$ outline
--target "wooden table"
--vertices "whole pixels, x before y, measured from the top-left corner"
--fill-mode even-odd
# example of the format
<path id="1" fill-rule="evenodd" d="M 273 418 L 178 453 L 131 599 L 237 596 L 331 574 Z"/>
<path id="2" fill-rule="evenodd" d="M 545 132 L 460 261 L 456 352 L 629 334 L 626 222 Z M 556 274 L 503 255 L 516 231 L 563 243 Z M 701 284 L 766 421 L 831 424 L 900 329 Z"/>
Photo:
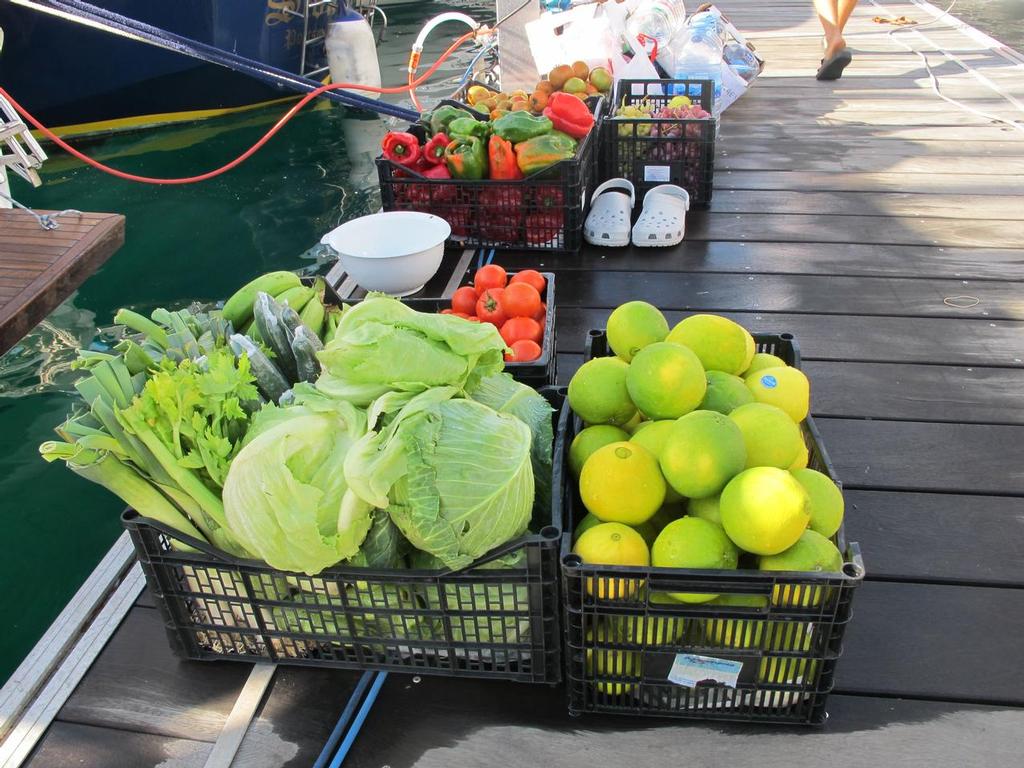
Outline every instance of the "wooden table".
<path id="1" fill-rule="evenodd" d="M 16 209 L 0 209 L 0 355 L 12 347 L 62 302 L 105 262 L 124 243 L 125 217 L 118 214 L 97 213 L 65 214 L 58 218 L 59 228 L 45 231 L 29 212 Z"/>

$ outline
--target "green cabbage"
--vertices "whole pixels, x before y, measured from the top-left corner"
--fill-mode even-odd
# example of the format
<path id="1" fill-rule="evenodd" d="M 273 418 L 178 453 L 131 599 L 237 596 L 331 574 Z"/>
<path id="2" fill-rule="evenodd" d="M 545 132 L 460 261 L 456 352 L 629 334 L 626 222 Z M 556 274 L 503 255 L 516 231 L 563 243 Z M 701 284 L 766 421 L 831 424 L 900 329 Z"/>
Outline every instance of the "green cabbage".
<path id="1" fill-rule="evenodd" d="M 274 568 L 313 575 L 343 559 L 354 557 L 371 527 L 372 506 L 350 492 L 342 468 L 348 449 L 366 433 L 366 415 L 348 402 L 325 397 L 309 386 L 296 385 L 296 404 L 288 407 L 266 406 L 254 419 L 244 445 L 231 464 L 222 492 L 228 528 L 243 545 Z"/>
<path id="2" fill-rule="evenodd" d="M 361 544 L 358 552 L 352 557 L 344 561 L 343 565 L 380 569 L 404 568 L 403 549 L 408 545 L 386 511 L 375 509 L 372 514 L 372 525 L 366 537 Z"/>
<path id="3" fill-rule="evenodd" d="M 545 398 L 532 388 L 513 379 L 508 373 L 498 373 L 482 379 L 469 393 L 470 398 L 500 412 L 516 416 L 530 428 L 532 435 L 531 457 L 536 487 L 536 507 L 540 516 L 538 522 L 540 526 L 551 524 L 551 515 L 553 427 L 551 414 L 553 410 Z"/>
<path id="4" fill-rule="evenodd" d="M 344 311 L 339 321 L 335 336 L 318 355 L 324 370 L 316 385 L 324 392 L 363 407 L 390 391 L 418 393 L 432 387 L 453 386 L 461 390 L 474 386 L 481 378 L 502 370 L 505 345 L 494 325 L 467 323 L 453 316 L 430 313 L 419 313 L 397 300 L 383 295 L 371 294 L 368 298 Z"/>
<path id="5" fill-rule="evenodd" d="M 531 454 L 531 429 L 515 416 L 504 414 L 470 399 L 452 399 L 457 391 L 452 387 L 433 388 L 408 400 L 396 414 L 382 413 L 388 424 L 379 431 L 366 434 L 345 458 L 345 473 L 353 492 L 369 505 L 386 510 L 405 537 L 419 550 L 433 554 L 448 568 L 463 568 L 494 548 L 526 532 L 531 516 L 535 493 Z"/>

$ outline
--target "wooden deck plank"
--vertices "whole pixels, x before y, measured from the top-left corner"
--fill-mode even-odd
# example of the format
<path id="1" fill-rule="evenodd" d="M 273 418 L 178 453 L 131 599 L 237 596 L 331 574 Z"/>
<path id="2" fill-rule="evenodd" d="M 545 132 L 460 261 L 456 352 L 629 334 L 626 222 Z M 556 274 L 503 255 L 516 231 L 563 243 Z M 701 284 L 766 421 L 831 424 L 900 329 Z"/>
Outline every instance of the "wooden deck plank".
<path id="1" fill-rule="evenodd" d="M 215 741 L 233 704 L 249 673 L 250 665 L 227 662 L 202 663 L 182 661 L 173 656 L 158 611 L 135 606 L 129 613 L 116 633 L 58 715 L 63 721 L 208 742 Z"/>
<path id="2" fill-rule="evenodd" d="M 1017 368 L 1024 365 L 1024 325 L 1014 322 L 943 318 L 853 317 L 844 315 L 796 314 L 757 312 L 721 312 L 754 332 L 792 332 L 797 338 L 804 356 L 811 359 Z M 588 329 L 604 327 L 611 309 L 567 308 L 557 310 L 559 352 L 582 353 Z M 685 314 L 680 312 L 667 312 L 666 316 L 670 324 L 676 324 Z"/>
<path id="3" fill-rule="evenodd" d="M 1024 369 L 921 365 L 904 365 L 892 363 L 862 363 L 819 360 L 805 360 L 802 366 L 812 382 L 811 412 L 817 417 L 830 417 L 975 424 L 1003 424 L 1024 425 Z M 584 360 L 582 355 L 558 354 L 558 381 L 565 385 Z"/>
<path id="4" fill-rule="evenodd" d="M 714 196 L 710 210 L 715 213 L 774 213 L 821 214 L 850 216 L 883 215 L 906 217 L 970 218 L 975 220 L 992 219 L 1013 219 L 1024 206 L 1024 196 L 987 196 L 983 206 L 964 206 L 962 195 L 860 192 L 777 191 L 729 189 Z"/>
<path id="5" fill-rule="evenodd" d="M 60 217 L 61 228 L 49 231 L 20 225 L 36 222 L 27 211 L 0 209 L 0 264 L 6 263 L 4 254 L 17 254 L 18 265 L 31 260 L 46 262 L 48 269 L 35 275 L 25 275 L 23 279 L 16 281 L 0 278 L 0 348 L 0 355 L 10 348 L 76 289 L 124 243 L 124 217 L 116 214 L 93 214 L 81 217 L 67 216 Z M 86 231 L 71 231 L 70 227 L 77 222 L 91 225 Z M 7 224 L 18 224 L 17 229 Z"/>
<path id="6" fill-rule="evenodd" d="M 1024 320 L 1024 282 L 969 282 L 958 278 L 935 280 L 893 278 L 779 275 L 692 274 L 675 272 L 645 272 L 641 273 L 597 271 L 587 280 L 569 280 L 556 282 L 559 307 L 612 307 L 639 295 L 664 311 L 679 310 L 715 312 L 744 308 L 766 312 L 795 312 L 819 314 L 896 315 L 907 317 L 987 318 L 991 320 Z"/>
<path id="7" fill-rule="evenodd" d="M 490 765 L 497 759 L 507 768 L 528 768 L 555 763 L 560 768 L 592 768 L 596 765 L 659 765 L 674 754 L 687 765 L 711 768 L 718 765 L 739 768 L 815 768 L 836 761 L 858 768 L 875 765 L 926 766 L 960 766 L 976 768 L 1016 760 L 1019 730 L 1024 726 L 1024 710 L 1006 707 L 835 695 L 830 698 L 828 723 L 821 729 L 715 723 L 679 723 L 668 720 L 588 715 L 574 719 L 567 717 L 561 697 L 542 686 L 516 686 L 511 696 L 498 684 L 466 680 L 425 679 L 413 685 L 407 676 L 391 676 L 383 688 L 375 708 L 376 716 L 367 721 L 345 763 L 350 768 L 443 768 Z M 395 738 L 394 723 L 402 723 L 401 738 Z"/>
<path id="8" fill-rule="evenodd" d="M 945 494 L 846 490 L 846 524 L 848 539 L 859 542 L 865 555 L 869 579 L 888 579 L 993 585 L 1020 586 L 1024 581 L 1019 565 L 1024 557 L 1024 500 L 1018 498 Z"/>
<path id="9" fill-rule="evenodd" d="M 687 273 L 719 272 L 723 273 L 852 275 L 917 278 L 1018 280 L 1024 272 L 1024 249 L 989 249 L 878 245 L 868 248 L 861 245 L 831 244 L 826 247 L 813 243 L 683 241 L 678 249 L 629 248 L 595 252 L 588 250 L 574 256 L 560 256 L 554 259 L 541 254 L 515 253 L 502 256 L 501 263 L 512 270 L 541 266 L 565 274 L 568 281 L 578 281 L 582 277 L 572 272 L 627 271 L 632 273 L 651 271 L 681 271 Z"/>
<path id="10" fill-rule="evenodd" d="M 840 478 L 847 487 L 860 488 L 1018 496 L 1024 495 L 1024 427 L 821 418 L 817 423 Z"/>
<path id="11" fill-rule="evenodd" d="M 844 639 L 844 654 L 836 671 L 836 690 L 843 693 L 882 694 L 981 702 L 1024 704 L 1024 666 L 1011 661 L 1017 656 L 1024 627 L 1024 590 L 1018 589 L 866 581 L 855 598 L 854 614 Z"/>
<path id="12" fill-rule="evenodd" d="M 759 170 L 722 170 L 715 175 L 714 184 L 716 191 L 729 188 L 837 191 L 932 193 L 971 195 L 1014 195 L 1020 192 L 1019 182 L 1012 176 L 996 176 L 985 174 L 958 174 L 952 178 L 941 173 L 912 173 L 880 172 L 875 173 L 853 172 L 836 173 L 815 171 Z M 984 205 L 984 199 L 970 202 L 974 205 Z"/>
<path id="13" fill-rule="evenodd" d="M 61 722 L 56 722 L 49 729 L 35 751 L 24 764 L 24 768 L 67 768 L 74 766 L 81 768 L 151 768 L 158 766 L 178 768 L 203 768 L 211 746 L 206 742 Z"/>
<path id="14" fill-rule="evenodd" d="M 268 696 L 244 737 L 234 764 L 248 768 L 307 768 L 313 764 L 327 740 L 362 673 L 349 671 L 282 666 L 278 668 Z"/>

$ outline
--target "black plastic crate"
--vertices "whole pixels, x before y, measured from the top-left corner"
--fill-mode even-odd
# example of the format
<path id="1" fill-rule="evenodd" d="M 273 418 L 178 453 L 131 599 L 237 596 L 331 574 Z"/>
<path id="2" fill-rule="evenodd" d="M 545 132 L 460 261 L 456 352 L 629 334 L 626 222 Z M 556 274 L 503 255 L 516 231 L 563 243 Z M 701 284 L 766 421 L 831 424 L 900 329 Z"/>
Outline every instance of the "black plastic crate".
<path id="1" fill-rule="evenodd" d="M 411 210 L 432 213 L 448 221 L 452 229 L 451 239 L 470 247 L 572 253 L 578 252 L 582 244 L 582 229 L 596 172 L 600 128 L 600 118 L 590 132 L 579 142 L 575 158 L 561 161 L 524 179 L 512 181 L 482 180 L 441 180 L 427 179 L 381 156 L 376 161 L 384 211 Z M 603 98 L 594 98 L 587 101 L 598 118 L 605 107 Z M 408 130 L 423 140 L 425 134 L 422 125 L 413 125 Z M 468 106 L 452 102 L 471 111 Z"/>
<path id="2" fill-rule="evenodd" d="M 577 482 L 567 476 L 562 501 L 565 506 L 562 557 L 566 637 L 566 671 L 570 713 L 596 712 L 669 717 L 806 724 L 822 723 L 855 592 L 864 577 L 864 568 L 858 544 L 846 542 L 843 527 L 833 540 L 844 554 L 843 572 L 830 574 L 771 572 L 741 568 L 733 571 L 587 565 L 571 552 L 572 531 L 586 512 L 579 497 Z M 735 688 L 709 680 L 688 688 L 668 680 L 678 654 L 689 654 L 742 664 Z M 712 593 L 769 599 L 766 606 L 674 602 L 663 596 L 672 592 Z M 825 473 L 841 487 L 810 415 L 802 429 L 809 449 L 809 467 Z M 800 354 L 791 335 L 754 334 L 758 351 L 773 353 L 799 368 Z M 585 359 L 609 354 L 604 331 L 590 331 Z M 562 448 L 567 451 L 582 422 L 563 404 L 566 429 Z M 588 594 L 587 585 L 600 578 L 612 578 L 614 599 Z M 778 602 L 770 600 L 778 588 Z"/>
<path id="3" fill-rule="evenodd" d="M 617 84 L 602 125 L 600 180 L 621 177 L 632 181 L 640 201 L 647 191 L 658 184 L 669 183 L 683 187 L 689 193 L 691 205 L 705 207 L 712 200 L 716 126 L 716 119 L 615 118 L 615 111 L 621 106 L 638 104 L 646 100 L 657 109 L 666 105 L 675 95 L 685 95 L 709 113 L 713 113 L 713 82 L 708 80 L 621 80 Z"/>
<path id="4" fill-rule="evenodd" d="M 534 530 L 496 549 L 461 571 L 387 570 L 336 566 L 313 576 L 277 570 L 259 561 L 235 558 L 127 509 L 122 517 L 177 656 L 194 660 L 270 661 L 283 664 L 356 669 L 379 669 L 449 676 L 483 677 L 528 682 L 556 682 L 562 678 L 558 548 L 561 531 L 561 505 L 554 502 L 548 510 L 535 509 Z M 564 390 L 551 387 L 540 390 L 552 405 L 555 434 L 552 486 L 555 497 L 561 486 L 564 429 L 559 428 Z M 185 543 L 195 551 L 183 551 L 176 542 Z"/>

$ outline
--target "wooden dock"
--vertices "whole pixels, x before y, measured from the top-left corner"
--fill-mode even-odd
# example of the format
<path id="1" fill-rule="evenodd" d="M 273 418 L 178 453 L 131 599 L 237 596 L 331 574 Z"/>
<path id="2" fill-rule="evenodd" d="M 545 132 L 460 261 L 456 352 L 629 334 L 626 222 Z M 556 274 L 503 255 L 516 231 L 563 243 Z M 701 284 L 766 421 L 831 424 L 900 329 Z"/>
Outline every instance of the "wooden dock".
<path id="1" fill-rule="evenodd" d="M 510 768 L 662 765 L 811 768 L 819 766 L 1018 766 L 1024 722 L 1024 588 L 1024 214 L 1024 135 L 1011 127 L 965 111 L 935 96 L 921 58 L 878 31 L 873 15 L 933 19 L 925 4 L 862 1 L 848 30 L 856 60 L 842 80 L 828 85 L 812 79 L 822 51 L 809 0 L 723 0 L 721 4 L 770 62 L 762 79 L 723 119 L 713 205 L 689 216 L 687 240 L 678 250 L 586 250 L 578 257 L 539 260 L 558 275 L 559 375 L 564 382 L 581 362 L 586 330 L 603 326 L 611 307 L 639 297 L 666 309 L 672 322 L 693 311 L 723 312 L 756 331 L 790 331 L 798 338 L 813 388 L 812 408 L 848 493 L 848 533 L 861 544 L 869 576 L 859 592 L 825 727 L 813 730 L 566 715 L 563 689 L 391 674 L 346 763 L 350 768 L 469 768 L 497 764 Z M 172 658 L 157 611 L 144 594 L 66 703 L 26 764 L 33 767 L 201 768 L 225 732 L 253 667 L 232 663 L 185 663 Z M 307 767 L 315 762 L 360 673 L 280 667 L 262 698 L 232 764 L 249 768 Z M 947 96 L 1010 121 L 1024 116 L 994 89 L 1024 101 L 1024 56 L 995 49 L 975 32 L 937 23 L 899 36 L 926 56 Z M 508 268 L 538 267 L 538 257 L 523 254 L 499 259 Z"/>
<path id="2" fill-rule="evenodd" d="M 56 219 L 59 225 L 57 229 L 45 230 L 29 212 L 16 209 L 0 209 L 0 355 L 12 347 L 62 302 L 105 262 L 124 242 L 125 220 L 123 215 L 99 213 L 65 214 Z M 39 213 L 52 215 L 51 210 Z"/>

